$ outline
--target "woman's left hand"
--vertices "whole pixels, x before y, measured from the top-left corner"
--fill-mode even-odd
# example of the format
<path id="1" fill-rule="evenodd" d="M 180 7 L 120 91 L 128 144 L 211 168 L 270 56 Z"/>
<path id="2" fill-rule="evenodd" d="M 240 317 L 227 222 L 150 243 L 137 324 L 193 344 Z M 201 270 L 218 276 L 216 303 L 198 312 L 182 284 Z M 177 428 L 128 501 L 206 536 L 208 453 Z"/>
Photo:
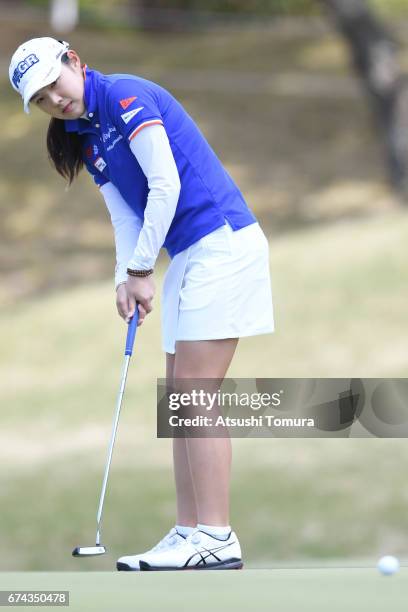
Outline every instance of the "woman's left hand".
<path id="1" fill-rule="evenodd" d="M 136 303 L 139 303 L 148 315 L 153 309 L 152 302 L 155 292 L 155 284 L 152 275 L 145 277 L 141 277 L 129 276 L 126 285 L 129 307 L 128 317 L 125 322 L 129 322 L 135 311 L 136 307 Z"/>

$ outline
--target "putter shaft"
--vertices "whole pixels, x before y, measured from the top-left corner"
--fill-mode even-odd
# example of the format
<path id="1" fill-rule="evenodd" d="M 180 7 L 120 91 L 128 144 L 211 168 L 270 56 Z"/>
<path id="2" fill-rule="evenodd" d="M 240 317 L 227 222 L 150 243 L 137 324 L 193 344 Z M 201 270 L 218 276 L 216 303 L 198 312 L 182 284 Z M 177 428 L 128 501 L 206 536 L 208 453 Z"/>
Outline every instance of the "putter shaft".
<path id="1" fill-rule="evenodd" d="M 113 422 L 113 426 L 109 446 L 105 470 L 97 515 L 96 546 L 100 546 L 100 539 L 101 521 L 104 501 L 111 462 L 116 435 L 124 392 L 131 355 L 126 355 L 120 388 Z"/>
<path id="2" fill-rule="evenodd" d="M 72 553 L 74 557 L 82 557 L 99 555 L 103 554 L 107 551 L 104 546 L 100 544 L 101 521 L 104 501 L 112 456 L 120 414 L 121 406 L 125 388 L 130 359 L 132 354 L 139 316 L 138 307 L 136 306 L 135 312 L 130 321 L 128 327 L 125 350 L 125 360 L 120 388 L 113 422 L 113 426 L 109 446 L 107 459 L 100 498 L 97 516 L 97 521 L 96 544 L 94 547 L 76 547 Z"/>

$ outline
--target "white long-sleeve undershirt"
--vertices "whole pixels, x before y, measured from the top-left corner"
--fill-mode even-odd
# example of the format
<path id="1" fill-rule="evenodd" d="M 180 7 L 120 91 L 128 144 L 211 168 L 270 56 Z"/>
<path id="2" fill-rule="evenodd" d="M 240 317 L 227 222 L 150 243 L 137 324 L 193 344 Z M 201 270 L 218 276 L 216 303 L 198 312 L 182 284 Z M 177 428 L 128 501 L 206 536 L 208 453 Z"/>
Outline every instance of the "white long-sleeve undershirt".
<path id="1" fill-rule="evenodd" d="M 177 168 L 165 129 L 161 124 L 145 127 L 131 142 L 130 147 L 147 179 L 149 190 L 147 202 L 145 209 L 143 222 L 123 199 L 116 187 L 111 183 L 107 183 L 100 188 L 110 213 L 115 235 L 116 253 L 115 286 L 127 280 L 126 267 L 133 269 L 148 269 L 153 268 L 175 214 L 180 191 L 180 180 Z"/>
<path id="2" fill-rule="evenodd" d="M 127 203 L 121 195 L 118 189 L 109 181 L 100 188 L 111 217 L 111 220 L 114 230 L 116 253 L 115 282 L 115 287 L 127 280 L 127 264 L 134 252 L 142 226 L 142 220 L 137 216 L 132 208 Z"/>

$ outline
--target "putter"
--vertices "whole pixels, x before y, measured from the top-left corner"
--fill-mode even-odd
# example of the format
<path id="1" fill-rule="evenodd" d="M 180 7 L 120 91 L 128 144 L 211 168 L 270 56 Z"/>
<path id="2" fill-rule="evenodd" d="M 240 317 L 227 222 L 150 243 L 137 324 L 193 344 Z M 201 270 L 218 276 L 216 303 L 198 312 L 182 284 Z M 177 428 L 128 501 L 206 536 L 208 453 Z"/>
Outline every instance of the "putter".
<path id="1" fill-rule="evenodd" d="M 137 306 L 135 312 L 128 325 L 125 353 L 125 360 L 122 378 L 113 423 L 113 427 L 109 447 L 102 487 L 97 515 L 97 521 L 96 542 L 95 546 L 76 547 L 71 554 L 75 557 L 86 557 L 100 555 L 106 553 L 106 548 L 101 543 L 100 533 L 101 531 L 101 519 L 106 489 L 111 462 L 118 424 L 121 407 L 126 381 L 129 364 L 132 353 L 136 332 L 139 315 Z"/>

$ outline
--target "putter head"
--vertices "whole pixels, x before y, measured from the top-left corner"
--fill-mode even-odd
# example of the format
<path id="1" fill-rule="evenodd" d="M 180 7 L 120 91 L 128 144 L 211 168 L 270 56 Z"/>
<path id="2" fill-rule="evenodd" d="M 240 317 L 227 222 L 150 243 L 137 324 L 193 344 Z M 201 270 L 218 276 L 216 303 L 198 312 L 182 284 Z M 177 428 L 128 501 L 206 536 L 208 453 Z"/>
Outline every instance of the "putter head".
<path id="1" fill-rule="evenodd" d="M 105 554 L 106 550 L 104 546 L 100 545 L 94 545 L 96 546 L 86 547 L 77 547 L 73 550 L 72 555 L 75 557 L 84 557 L 95 556 Z"/>

